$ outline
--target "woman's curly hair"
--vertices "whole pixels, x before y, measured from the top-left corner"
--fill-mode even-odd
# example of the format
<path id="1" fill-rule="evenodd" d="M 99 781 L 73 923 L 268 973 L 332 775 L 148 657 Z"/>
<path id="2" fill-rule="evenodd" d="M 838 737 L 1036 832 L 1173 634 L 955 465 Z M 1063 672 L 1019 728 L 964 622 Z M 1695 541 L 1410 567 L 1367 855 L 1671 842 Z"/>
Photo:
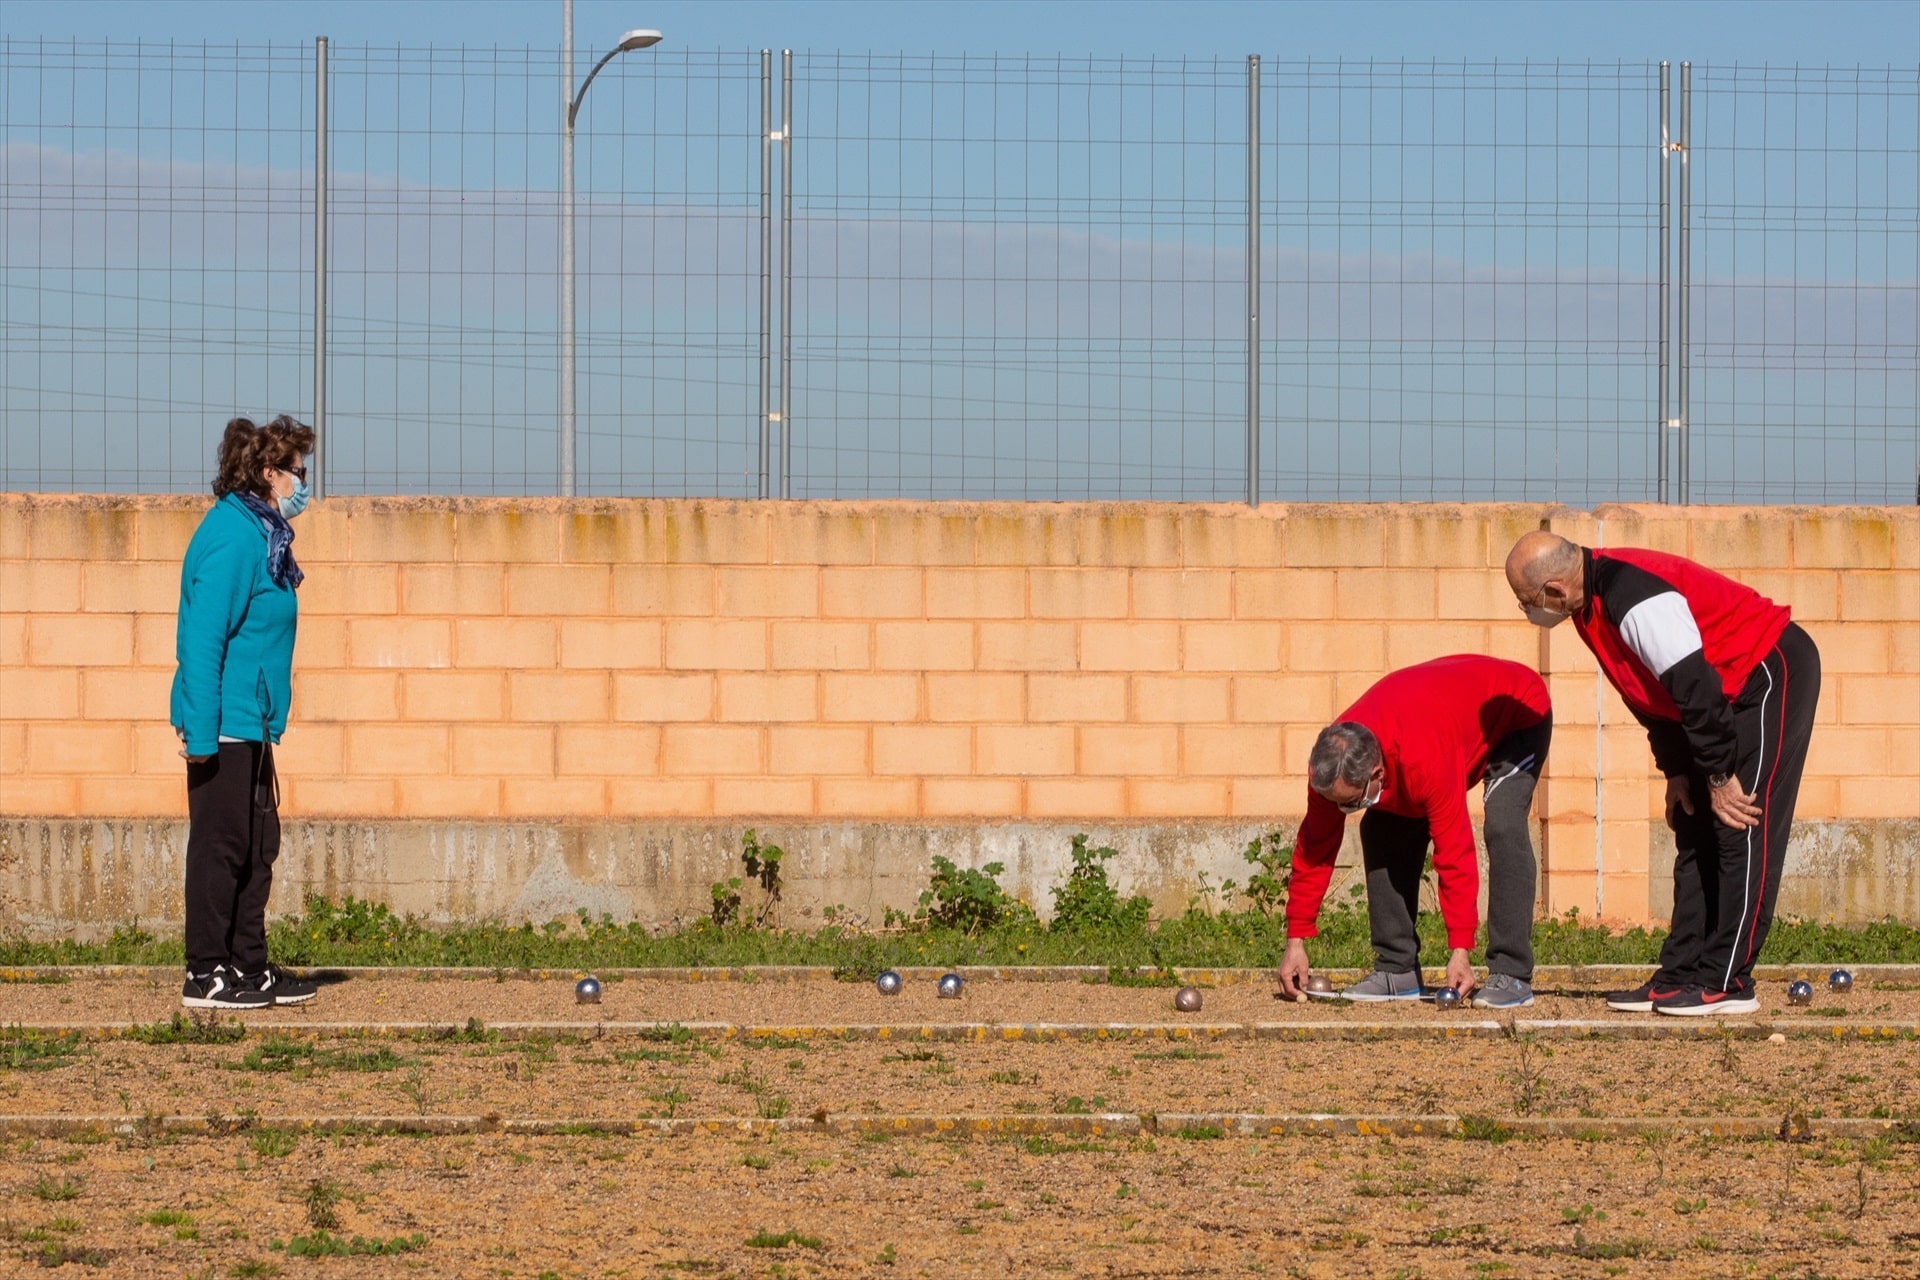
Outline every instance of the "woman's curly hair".
<path id="1" fill-rule="evenodd" d="M 213 483 L 213 493 L 218 498 L 234 492 L 250 492 L 264 498 L 270 497 L 269 487 L 261 475 L 266 468 L 290 469 L 314 449 L 315 435 L 312 429 L 287 415 L 280 415 L 263 427 L 244 417 L 229 420 L 218 450 L 218 470 Z"/>

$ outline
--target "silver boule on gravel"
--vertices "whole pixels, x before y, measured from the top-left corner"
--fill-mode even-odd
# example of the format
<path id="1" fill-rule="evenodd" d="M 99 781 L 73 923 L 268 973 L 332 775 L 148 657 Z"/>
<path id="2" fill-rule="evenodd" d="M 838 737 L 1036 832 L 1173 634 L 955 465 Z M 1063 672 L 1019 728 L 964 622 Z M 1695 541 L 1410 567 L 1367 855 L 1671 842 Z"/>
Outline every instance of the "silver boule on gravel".
<path id="1" fill-rule="evenodd" d="M 1199 1012 L 1203 1006 L 1203 996 L 1199 989 L 1191 986 L 1184 986 L 1177 991 L 1174 998 L 1174 1006 L 1178 1011 L 1188 1013 Z"/>
<path id="2" fill-rule="evenodd" d="M 1787 998 L 1789 1005 L 1796 1006 L 1803 1006 L 1810 1005 L 1813 999 L 1814 991 L 1811 983 L 1802 979 L 1793 981 L 1788 985 Z"/>
<path id="3" fill-rule="evenodd" d="M 1453 987 L 1442 987 L 1435 992 L 1434 1000 L 1437 1010 L 1448 1011 L 1459 1008 L 1462 1004 L 1462 997 L 1460 991 Z"/>
<path id="4" fill-rule="evenodd" d="M 1306 982 L 1305 988 L 1308 992 L 1317 993 L 1331 993 L 1335 990 L 1333 982 L 1328 976 L 1320 974 L 1310 975 Z"/>
<path id="5" fill-rule="evenodd" d="M 881 995 L 888 996 L 898 995 L 903 985 L 903 980 L 897 972 L 890 969 L 880 973 L 875 980 L 876 988 Z"/>
<path id="6" fill-rule="evenodd" d="M 938 984 L 938 997 L 944 999 L 956 999 L 961 996 L 964 985 L 963 979 L 956 973 L 947 973 L 940 978 Z"/>
<path id="7" fill-rule="evenodd" d="M 597 1004 L 601 1003 L 602 985 L 596 977 L 590 975 L 581 978 L 576 984 L 574 990 L 577 1004 Z"/>
<path id="8" fill-rule="evenodd" d="M 1836 994 L 1844 994 L 1850 991 L 1853 985 L 1853 977 L 1850 972 L 1844 969 L 1836 969 L 1829 975 L 1828 984 L 1831 991 Z"/>

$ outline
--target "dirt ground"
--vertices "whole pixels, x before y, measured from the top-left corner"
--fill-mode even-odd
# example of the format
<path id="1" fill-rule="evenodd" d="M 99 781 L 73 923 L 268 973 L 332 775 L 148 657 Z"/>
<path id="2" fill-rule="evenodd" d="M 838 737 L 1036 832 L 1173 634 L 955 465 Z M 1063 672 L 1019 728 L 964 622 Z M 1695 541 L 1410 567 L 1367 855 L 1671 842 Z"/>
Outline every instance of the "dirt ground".
<path id="1" fill-rule="evenodd" d="M 1273 1276 L 1475 1280 L 1481 1277 L 1780 1277 L 1878 1280 L 1920 1274 L 1920 1145 L 1713 1141 L 1609 1143 L 1367 1139 L 1051 1141 L 1044 1138 L 864 1141 L 816 1137 L 303 1138 L 265 1153 L 248 1138 L 14 1144 L 0 1159 L 0 1274 L 39 1274 L 45 1262 L 70 1259 L 79 1273 L 132 1277 L 433 1275 L 521 1277 L 814 1276 Z M 398 1256 L 310 1258 L 315 1203 L 337 1223 L 324 1238 L 411 1248 Z"/>
<path id="2" fill-rule="evenodd" d="M 938 1042 L 784 1038 L 652 1040 L 614 1033 L 541 1034 L 480 1040 L 268 1032 L 258 1029 L 231 1044 L 149 1045 L 116 1040 L 83 1042 L 42 1069 L 0 1071 L 0 1112 L 19 1114 L 338 1116 L 498 1115 L 547 1120 L 864 1115 L 988 1115 L 1192 1112 L 1598 1117 L 1827 1116 L 1894 1118 L 1920 1116 L 1920 1039 L 1656 1040 L 1483 1039 L 1428 1042 L 1083 1040 Z"/>
<path id="3" fill-rule="evenodd" d="M 1634 1038 L 1653 1019 L 1607 1013 L 1592 993 L 1549 994 L 1503 1034 L 1355 1039 L 1369 1025 L 1488 1023 L 1494 1015 L 1411 1005 L 1287 1004 L 1253 981 L 1210 988 L 1200 1015 L 1176 1014 L 1167 988 L 976 980 L 959 1000 L 937 1000 L 928 978 L 887 999 L 866 983 L 610 980 L 601 1006 L 575 1005 L 571 979 L 430 979 L 393 975 L 330 983 L 313 1004 L 247 1017 L 241 1039 L 155 1044 L 101 1031 L 104 1023 L 162 1024 L 179 1008 L 177 984 L 136 976 L 0 986 L 0 1114 L 242 1117 L 246 1129 L 221 1137 L 175 1136 L 149 1127 L 118 1138 L 0 1140 L 0 1277 L 64 1266 L 103 1276 L 688 1276 L 1258 1275 L 1318 1277 L 1920 1277 L 1920 1148 L 1911 1125 L 1883 1137 L 1793 1142 L 1720 1138 L 1530 1138 L 1486 1126 L 1477 1138 L 1232 1137 L 1215 1127 L 1090 1138 L 1069 1132 L 948 1138 L 823 1132 L 421 1137 L 296 1131 L 293 1118 L 496 1116 L 544 1120 L 1215 1112 L 1649 1118 L 1820 1116 L 1920 1120 L 1920 992 L 1887 982 L 1789 1011 L 1773 992 L 1755 1034 Z M 1150 1024 L 1197 1034 L 1007 1039 L 999 1028 L 1043 1023 Z M 980 1038 L 922 1039 L 919 1027 L 984 1024 Z M 889 1039 L 798 1031 L 877 1024 L 898 1029 Z M 1596 1019 L 1611 1033 L 1551 1027 L 1555 1019 Z M 696 1024 L 788 1029 L 750 1037 Z M 1298 1034 L 1252 1037 L 1253 1024 L 1280 1024 Z"/>

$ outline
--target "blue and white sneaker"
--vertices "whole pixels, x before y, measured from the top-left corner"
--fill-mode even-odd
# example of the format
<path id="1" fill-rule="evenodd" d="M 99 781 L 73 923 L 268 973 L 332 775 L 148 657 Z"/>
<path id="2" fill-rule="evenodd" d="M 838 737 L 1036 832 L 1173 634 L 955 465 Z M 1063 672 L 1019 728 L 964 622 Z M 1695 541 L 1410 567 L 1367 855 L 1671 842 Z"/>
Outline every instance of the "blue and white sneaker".
<path id="1" fill-rule="evenodd" d="M 1424 994 L 1419 971 L 1396 973 L 1376 970 L 1363 980 L 1344 989 L 1340 994 L 1345 998 L 1359 1002 L 1418 1001 Z"/>
<path id="2" fill-rule="evenodd" d="M 1492 973 L 1474 995 L 1471 1002 L 1474 1008 L 1489 1009 L 1507 1009 L 1531 1006 L 1534 1002 L 1534 996 L 1529 982 L 1511 975 Z"/>

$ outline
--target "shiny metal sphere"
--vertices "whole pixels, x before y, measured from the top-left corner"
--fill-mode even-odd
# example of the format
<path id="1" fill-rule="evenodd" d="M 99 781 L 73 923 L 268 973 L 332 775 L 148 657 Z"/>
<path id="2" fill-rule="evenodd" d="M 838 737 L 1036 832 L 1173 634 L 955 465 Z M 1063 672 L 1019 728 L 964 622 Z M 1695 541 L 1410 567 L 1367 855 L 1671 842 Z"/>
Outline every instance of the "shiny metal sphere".
<path id="1" fill-rule="evenodd" d="M 1828 982 L 1830 990 L 1836 994 L 1844 994 L 1850 991 L 1853 985 L 1853 978 L 1849 971 L 1842 969 L 1836 969 L 1829 976 Z"/>
<path id="2" fill-rule="evenodd" d="M 960 975 L 953 973 L 947 973 L 940 978 L 938 984 L 938 997 L 945 999 L 958 999 L 962 993 L 964 982 Z"/>
<path id="3" fill-rule="evenodd" d="M 600 1004 L 603 987 L 597 977 L 587 976 L 580 979 L 575 985 L 575 996 L 578 1004 Z"/>
<path id="4" fill-rule="evenodd" d="M 1175 1008 L 1179 1011 L 1188 1013 L 1199 1012 L 1203 1006 L 1203 995 L 1196 987 L 1187 986 L 1179 989 L 1176 993 L 1174 999 Z"/>
<path id="5" fill-rule="evenodd" d="M 1454 1010 L 1462 1005 L 1462 996 L 1458 989 L 1453 987 L 1444 987 L 1437 990 L 1434 997 L 1437 1010 Z"/>
<path id="6" fill-rule="evenodd" d="M 1309 975 L 1304 988 L 1309 992 L 1318 993 L 1332 993 L 1335 989 L 1332 980 L 1324 974 Z"/>
<path id="7" fill-rule="evenodd" d="M 903 985 L 903 980 L 897 972 L 892 970 L 885 970 L 877 976 L 875 984 L 879 993 L 886 996 L 898 995 Z"/>
<path id="8" fill-rule="evenodd" d="M 1814 995 L 1812 984 L 1805 980 L 1794 980 L 1788 985 L 1787 998 L 1789 1005 L 1798 1006 L 1810 1005 Z"/>

